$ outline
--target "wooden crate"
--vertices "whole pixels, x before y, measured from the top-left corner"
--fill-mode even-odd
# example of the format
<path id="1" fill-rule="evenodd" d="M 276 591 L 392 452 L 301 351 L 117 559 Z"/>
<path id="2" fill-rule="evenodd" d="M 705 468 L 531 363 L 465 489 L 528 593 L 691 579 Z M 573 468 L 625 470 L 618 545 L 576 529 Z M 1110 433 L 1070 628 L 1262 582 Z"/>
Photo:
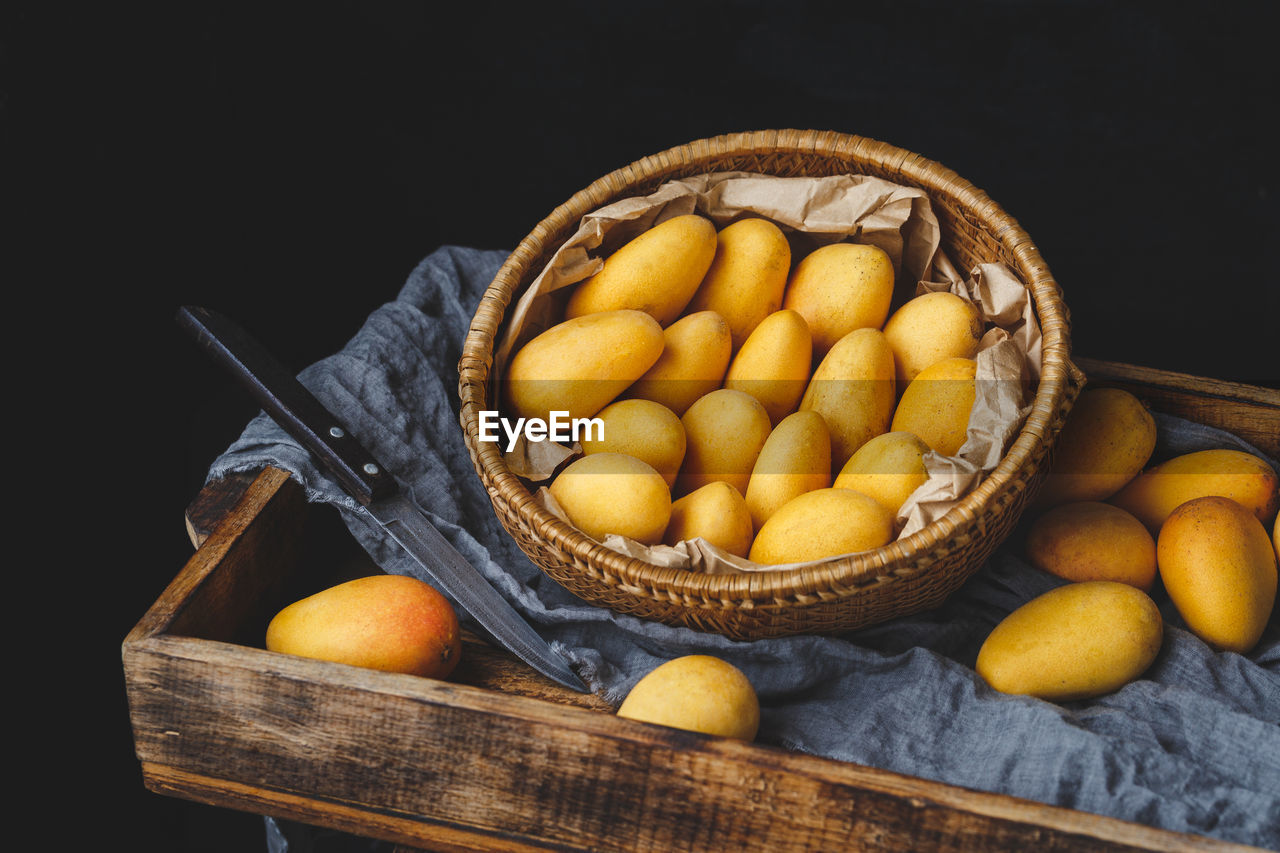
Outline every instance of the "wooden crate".
<path id="1" fill-rule="evenodd" d="M 1016 850 L 1032 845 L 1049 850 L 1242 850 L 1239 846 L 774 748 L 704 736 L 617 718 L 601 700 L 561 688 L 510 655 L 469 636 L 459 668 L 448 683 L 269 653 L 261 645 L 268 618 L 286 603 L 344 579 L 377 572 L 330 508 L 305 503 L 300 488 L 281 471 L 268 469 L 255 476 L 210 483 L 188 510 L 188 528 L 198 550 L 123 642 L 123 661 L 137 754 L 147 787 L 161 794 L 308 823 L 424 850 L 627 850 L 782 851 L 832 849 L 913 850 Z M 1280 392 L 1136 367 L 1081 360 L 1092 384 L 1125 386 L 1158 409 L 1231 430 L 1270 454 L 1280 457 Z"/>

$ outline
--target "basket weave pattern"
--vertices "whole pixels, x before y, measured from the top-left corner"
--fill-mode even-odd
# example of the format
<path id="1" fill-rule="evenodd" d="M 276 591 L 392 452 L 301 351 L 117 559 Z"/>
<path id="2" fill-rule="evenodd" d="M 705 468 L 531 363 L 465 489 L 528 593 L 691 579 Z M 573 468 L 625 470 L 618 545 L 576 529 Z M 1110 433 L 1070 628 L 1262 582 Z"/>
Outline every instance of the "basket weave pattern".
<path id="1" fill-rule="evenodd" d="M 627 614 L 745 639 L 806 633 L 827 634 L 848 631 L 937 606 L 975 572 L 1016 523 L 1043 478 L 1054 441 L 1082 385 L 1084 376 L 1070 363 L 1069 317 L 1059 288 L 1029 236 L 984 193 L 947 168 L 903 149 L 862 137 L 832 132 L 777 130 L 732 134 L 696 141 L 645 158 L 602 177 L 558 207 L 523 240 L 500 269 L 478 306 L 459 363 L 462 425 L 469 454 L 502 524 L 532 561 L 557 582 L 585 600 Z M 541 507 L 523 481 L 508 469 L 496 444 L 478 441 L 480 410 L 497 408 L 491 373 L 494 349 L 507 310 L 576 229 L 582 216 L 621 198 L 647 195 L 668 180 L 719 171 L 744 171 L 780 176 L 869 175 L 925 190 L 940 224 L 943 249 L 960 271 L 985 262 L 1004 262 L 1031 290 L 1043 338 L 1041 377 L 1030 414 L 999 466 L 952 510 L 923 529 L 879 549 L 798 570 L 722 575 L 710 575 L 657 566 L 610 551 Z"/>

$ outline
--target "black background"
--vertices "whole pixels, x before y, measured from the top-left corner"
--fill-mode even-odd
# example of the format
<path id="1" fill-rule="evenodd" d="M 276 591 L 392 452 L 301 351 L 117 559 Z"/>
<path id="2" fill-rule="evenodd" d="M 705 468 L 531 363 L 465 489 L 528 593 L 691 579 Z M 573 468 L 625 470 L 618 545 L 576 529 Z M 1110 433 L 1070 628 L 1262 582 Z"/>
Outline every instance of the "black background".
<path id="1" fill-rule="evenodd" d="M 372 309 L 393 297 L 416 262 L 441 244 L 510 249 L 557 204 L 601 175 L 655 151 L 724 132 L 784 127 L 838 130 L 883 140 L 944 163 L 986 191 L 1032 235 L 1066 295 L 1078 354 L 1280 388 L 1277 346 L 1276 62 L 1268 2 L 1198 4 L 1081 2 L 708 3 L 664 1 L 639 4 L 205 4 L 10 4 L 3 15 L 3 106 L 9 247 L 5 252 L 11 413 L 23 415 L 13 482 L 36 507 L 27 533 L 58 519 L 57 555 L 17 597 L 72 652 L 26 655 L 33 675 L 69 689 L 66 699 L 43 696 L 36 717 L 53 724 L 45 763 L 53 804 L 65 813 L 118 797 L 120 805 L 99 821 L 67 820 L 44 826 L 63 842 L 78 834 L 140 850 L 263 850 L 260 819 L 147 793 L 131 745 L 118 644 L 191 553 L 181 517 L 212 461 L 256 410 L 174 326 L 173 314 L 182 303 L 206 304 L 239 320 L 297 369 L 340 348 Z"/>

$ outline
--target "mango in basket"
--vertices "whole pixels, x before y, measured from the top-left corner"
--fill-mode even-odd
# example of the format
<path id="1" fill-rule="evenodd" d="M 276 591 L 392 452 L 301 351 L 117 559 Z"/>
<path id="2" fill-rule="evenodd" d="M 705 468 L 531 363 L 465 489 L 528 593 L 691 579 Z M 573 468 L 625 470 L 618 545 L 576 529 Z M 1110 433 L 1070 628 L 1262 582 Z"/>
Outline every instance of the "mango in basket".
<path id="1" fill-rule="evenodd" d="M 1148 592 L 1152 589 L 1157 569 L 1155 541 L 1144 525 L 1133 515 L 1111 504 L 1093 501 L 1059 504 L 1034 520 L 1028 529 L 1025 546 L 1028 559 L 1037 568 L 1070 581 L 1106 580 L 1127 583 Z"/>
<path id="2" fill-rule="evenodd" d="M 699 311 L 682 317 L 663 330 L 664 348 L 658 359 L 627 391 L 627 396 L 655 401 L 681 415 L 700 397 L 721 387 L 731 356 L 731 340 L 729 327 L 722 316 L 713 311 Z"/>
<path id="3" fill-rule="evenodd" d="M 562 322 L 541 333 L 522 346 L 509 361 L 503 383 L 508 406 L 518 417 L 547 419 L 551 411 L 566 411 L 569 418 L 590 418 L 622 393 L 657 361 L 664 348 L 663 329 L 650 315 L 636 310 L 618 310 L 596 313 Z"/>
<path id="4" fill-rule="evenodd" d="M 893 535 L 893 521 L 886 510 L 872 498 L 850 489 L 825 488 L 807 492 L 789 501 L 777 510 L 758 530 L 748 558 L 757 563 L 775 565 L 816 560 L 878 548 L 888 543 Z"/>
<path id="5" fill-rule="evenodd" d="M 374 669 L 444 679 L 452 673 L 462 654 L 458 619 L 449 601 L 429 584 L 411 577 L 387 574 L 361 578 L 333 586 L 286 606 L 268 624 L 264 645 L 271 651 Z"/>
<path id="6" fill-rule="evenodd" d="M 1160 529 L 1157 544 L 1158 569 L 1167 593 L 1190 630 L 1215 649 L 1246 653 L 1257 644 L 1266 626 L 1277 595 L 1277 560 L 1273 543 L 1269 540 L 1264 526 L 1252 512 L 1231 499 L 1209 495 L 1183 503 L 1170 514 Z"/>
<path id="7" fill-rule="evenodd" d="M 734 356 L 724 378 L 724 387 L 744 391 L 759 400 L 768 412 L 771 422 L 775 426 L 797 409 L 809 380 L 812 367 L 812 340 L 807 323 L 799 313 L 787 308 L 772 313 L 757 326 Z"/>
<path id="8" fill-rule="evenodd" d="M 626 399 L 612 402 L 596 415 L 601 424 L 600 430 L 591 430 L 580 442 L 584 454 L 607 452 L 624 453 L 646 462 L 661 474 L 669 486 L 673 485 L 684 457 L 686 444 L 684 427 L 676 413 L 656 402 L 639 399 Z"/>
<path id="9" fill-rule="evenodd" d="M 885 433 L 870 440 L 854 453 L 839 472 L 833 484 L 837 488 L 853 489 L 871 497 L 881 504 L 892 517 L 896 518 L 899 510 L 915 490 L 925 483 L 928 477 L 923 457 L 930 449 L 920 438 L 910 432 L 898 431 Z"/>
<path id="10" fill-rule="evenodd" d="M 779 227 L 768 220 L 753 217 L 740 220 L 720 229 L 713 261 L 687 308 L 689 312 L 712 310 L 724 317 L 731 330 L 734 350 L 738 349 L 765 318 L 780 308 L 790 269 L 791 254 L 788 240 Z"/>
<path id="11" fill-rule="evenodd" d="M 572 524 L 588 536 L 602 542 L 609 534 L 618 534 L 648 546 L 660 543 L 670 518 L 671 498 L 669 488 L 660 473 L 647 463 L 626 454 L 607 452 L 582 456 L 565 467 L 553 480 L 548 490 Z"/>
<path id="12" fill-rule="evenodd" d="M 1028 695 L 1055 702 L 1093 698 L 1119 689 L 1145 672 L 1158 654 L 1163 638 L 1163 624 L 1157 604 L 1144 592 L 1130 585 L 1112 581 L 1090 581 L 1063 585 L 1031 600 L 1005 617 L 988 635 L 977 656 L 975 671 L 994 689 L 1003 693 Z"/>
<path id="13" fill-rule="evenodd" d="M 921 294 L 906 302 L 889 317 L 883 329 L 895 357 L 897 386 L 902 390 L 925 368 L 946 358 L 975 358 L 983 332 L 983 322 L 978 308 L 970 301 L 950 292 L 940 291 Z"/>
<path id="14" fill-rule="evenodd" d="M 976 397 L 976 361 L 966 358 L 949 358 L 931 365 L 920 372 L 904 391 L 894 411 L 890 427 L 892 431 L 905 431 L 915 434 L 933 450 L 944 456 L 956 456 L 966 438 L 969 417 Z"/>
<path id="15" fill-rule="evenodd" d="M 663 540 L 669 546 L 699 537 L 733 555 L 743 557 L 747 556 L 753 537 L 752 520 L 745 500 L 735 487 L 724 481 L 714 481 L 672 502 L 671 517 Z"/>
<path id="16" fill-rule="evenodd" d="M 889 430 L 896 398 L 893 354 L 879 329 L 862 328 L 845 335 L 827 353 L 813 373 L 800 404 L 800 411 L 815 411 L 823 416 L 831 433 L 833 466 L 838 470 L 856 450 L 872 438 Z"/>
<path id="17" fill-rule="evenodd" d="M 686 411 L 682 419 L 686 434 L 686 454 L 676 485 L 676 494 L 687 494 L 710 482 L 721 480 L 731 484 L 741 493 L 745 493 L 757 458 L 771 431 L 768 415 L 759 401 L 744 392 L 722 388 L 703 396 Z"/>
<path id="18" fill-rule="evenodd" d="M 1280 478 L 1267 462 L 1249 453 L 1228 448 L 1193 452 L 1172 458 L 1140 474 L 1108 500 L 1139 518 L 1153 533 L 1157 532 L 1173 510 L 1188 500 L 1213 495 L 1231 498 L 1252 512 L 1261 523 L 1267 523 L 1275 516 L 1280 505 Z"/>
<path id="19" fill-rule="evenodd" d="M 1084 388 L 1070 411 L 1058 437 L 1050 470 L 1036 503 L 1043 507 L 1078 501 L 1103 501 L 1111 497 L 1140 473 L 1156 447 L 1156 425 L 1151 414 L 1137 397 L 1121 388 Z"/>
<path id="20" fill-rule="evenodd" d="M 822 416 L 812 411 L 794 413 L 786 418 L 770 433 L 757 459 L 748 482 L 745 500 L 755 531 L 759 529 L 780 507 L 801 494 L 831 486 L 830 433 Z"/>
<path id="21" fill-rule="evenodd" d="M 743 672 L 724 660 L 708 655 L 688 655 L 665 662 L 641 678 L 630 691 L 617 711 L 619 717 L 712 735 L 749 741 L 754 739 L 758 731 L 760 713 L 757 693 Z"/>
<path id="22" fill-rule="evenodd" d="M 782 307 L 795 310 L 805 318 L 813 336 L 815 353 L 821 358 L 842 338 L 854 329 L 869 328 L 879 330 L 885 324 L 891 304 L 895 276 L 892 261 L 884 251 L 872 245 L 849 243 L 835 243 L 816 249 L 800 260 L 790 275 Z"/>
<path id="23" fill-rule="evenodd" d="M 664 327 L 674 321 L 685 309 L 710 267 L 716 253 L 717 237 L 715 226 L 705 218 L 692 213 L 668 219 L 646 230 L 611 254 L 597 273 L 575 286 L 566 305 L 566 318 L 574 318 L 602 311 L 632 309 L 646 312 Z"/>

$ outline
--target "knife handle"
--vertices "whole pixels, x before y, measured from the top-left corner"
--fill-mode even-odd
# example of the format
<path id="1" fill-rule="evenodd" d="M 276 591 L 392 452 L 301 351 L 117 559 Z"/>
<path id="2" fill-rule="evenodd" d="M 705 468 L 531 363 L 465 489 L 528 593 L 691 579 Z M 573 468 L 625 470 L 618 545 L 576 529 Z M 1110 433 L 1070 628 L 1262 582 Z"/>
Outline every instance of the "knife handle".
<path id="1" fill-rule="evenodd" d="M 182 306 L 177 315 L 178 325 L 192 336 L 200 347 L 244 384 L 259 404 L 288 433 L 319 460 L 357 501 L 367 507 L 372 501 L 392 495 L 399 488 L 386 470 L 294 375 L 242 328 L 217 312 L 197 306 Z"/>

